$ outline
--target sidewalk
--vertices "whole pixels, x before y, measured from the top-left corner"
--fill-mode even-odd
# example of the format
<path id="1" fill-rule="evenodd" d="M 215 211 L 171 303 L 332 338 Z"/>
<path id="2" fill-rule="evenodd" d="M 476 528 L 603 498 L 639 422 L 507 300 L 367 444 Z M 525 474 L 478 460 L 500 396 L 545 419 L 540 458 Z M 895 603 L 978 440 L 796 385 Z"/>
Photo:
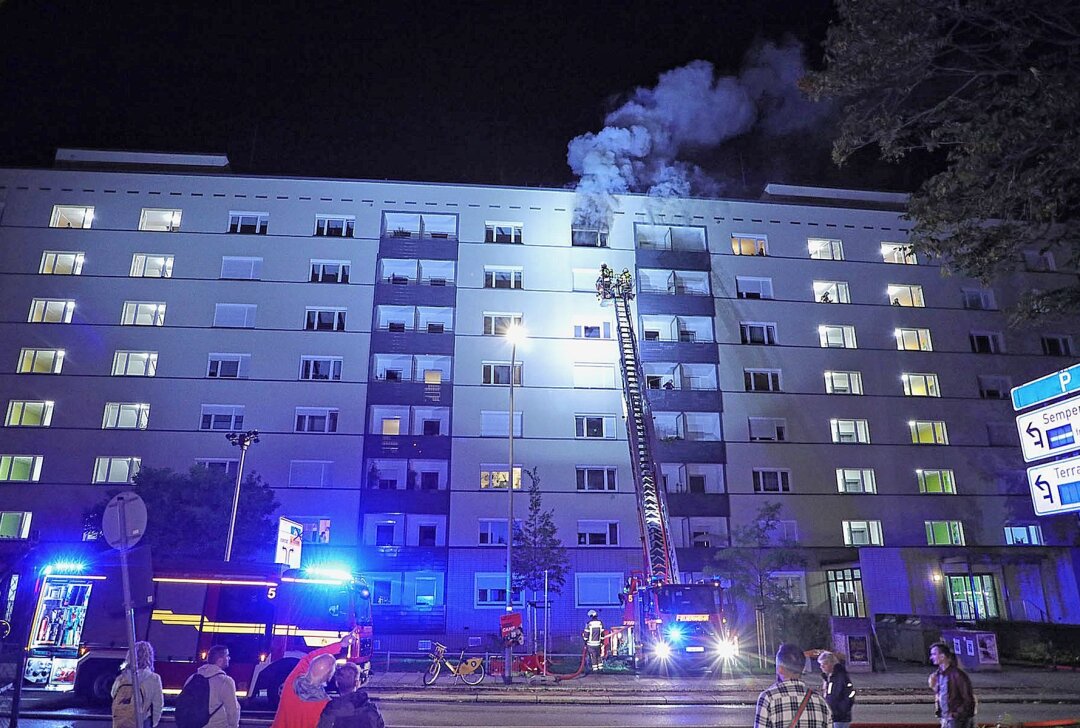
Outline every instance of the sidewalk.
<path id="1" fill-rule="evenodd" d="M 758 694 L 773 681 L 762 675 L 739 677 L 694 676 L 666 678 L 628 674 L 592 674 L 575 679 L 556 682 L 553 677 L 528 679 L 517 675 L 509 686 L 503 684 L 501 676 L 488 676 L 481 685 L 470 687 L 444 671 L 437 682 L 428 688 L 423 685 L 420 672 L 375 673 L 366 686 L 372 697 L 382 700 L 453 702 L 595 703 L 600 704 L 743 704 L 755 702 Z M 1080 673 L 1034 668 L 1008 666 L 997 672 L 970 673 L 980 699 L 1001 702 L 1045 701 L 1080 705 Z M 933 699 L 926 682 L 933 667 L 903 663 L 890 663 L 888 672 L 851 674 L 861 703 L 930 703 Z M 805 675 L 809 685 L 816 687 L 820 678 L 816 672 Z"/>

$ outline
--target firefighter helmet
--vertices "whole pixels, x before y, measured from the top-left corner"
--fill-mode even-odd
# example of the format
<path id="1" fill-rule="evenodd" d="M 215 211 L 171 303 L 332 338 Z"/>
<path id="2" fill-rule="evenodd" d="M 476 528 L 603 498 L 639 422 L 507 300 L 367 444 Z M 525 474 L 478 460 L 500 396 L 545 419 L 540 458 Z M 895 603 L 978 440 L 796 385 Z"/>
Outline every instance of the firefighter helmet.
<path id="1" fill-rule="evenodd" d="M 588 615 L 589 619 L 593 619 L 597 618 L 598 614 L 596 610 L 589 610 Z"/>

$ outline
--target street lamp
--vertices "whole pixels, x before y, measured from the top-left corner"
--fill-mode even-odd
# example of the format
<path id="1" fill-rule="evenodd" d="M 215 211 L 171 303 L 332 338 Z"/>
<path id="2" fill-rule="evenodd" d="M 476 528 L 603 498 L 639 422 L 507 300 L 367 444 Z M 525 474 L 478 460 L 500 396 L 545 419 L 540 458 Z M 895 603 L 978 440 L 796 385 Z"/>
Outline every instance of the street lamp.
<path id="1" fill-rule="evenodd" d="M 246 453 L 249 446 L 259 442 L 259 430 L 250 430 L 243 432 L 230 432 L 225 435 L 231 444 L 240 447 L 241 453 L 236 477 L 224 560 L 228 562 L 231 558 L 238 507 Z"/>
<path id="2" fill-rule="evenodd" d="M 525 338 L 525 329 L 517 324 L 511 324 L 506 330 L 504 335 L 511 344 L 511 357 L 509 373 L 509 382 L 508 473 L 507 489 L 508 493 L 508 527 L 506 549 L 506 614 L 513 613 L 512 580 L 513 575 L 512 566 L 514 507 L 513 491 L 514 481 L 514 386 L 516 363 L 516 348 Z M 513 645 L 508 639 L 505 643 L 503 680 L 504 684 L 510 684 L 512 680 L 511 670 Z"/>

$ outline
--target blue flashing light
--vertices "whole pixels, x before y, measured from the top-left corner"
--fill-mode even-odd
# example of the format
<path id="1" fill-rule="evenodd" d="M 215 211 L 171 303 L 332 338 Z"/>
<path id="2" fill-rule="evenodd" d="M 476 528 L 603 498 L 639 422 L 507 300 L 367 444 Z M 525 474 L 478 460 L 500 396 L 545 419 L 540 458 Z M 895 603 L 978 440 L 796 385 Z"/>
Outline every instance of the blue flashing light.
<path id="1" fill-rule="evenodd" d="M 309 566 L 304 569 L 306 576 L 315 578 L 332 579 L 343 583 L 347 583 L 352 581 L 354 577 L 350 570 L 339 565 L 328 565 L 324 566 Z"/>
<path id="2" fill-rule="evenodd" d="M 370 597 L 370 590 L 366 587 L 362 587 L 359 591 L 359 597 L 366 599 Z"/>
<path id="3" fill-rule="evenodd" d="M 46 565 L 42 569 L 42 574 L 47 575 L 59 575 L 80 574 L 84 572 L 86 568 L 85 564 L 81 562 L 67 561 L 57 561 Z"/>
<path id="4" fill-rule="evenodd" d="M 677 625 L 671 625 L 666 631 L 666 636 L 669 642 L 674 644 L 678 644 L 682 642 L 685 636 L 682 628 Z"/>

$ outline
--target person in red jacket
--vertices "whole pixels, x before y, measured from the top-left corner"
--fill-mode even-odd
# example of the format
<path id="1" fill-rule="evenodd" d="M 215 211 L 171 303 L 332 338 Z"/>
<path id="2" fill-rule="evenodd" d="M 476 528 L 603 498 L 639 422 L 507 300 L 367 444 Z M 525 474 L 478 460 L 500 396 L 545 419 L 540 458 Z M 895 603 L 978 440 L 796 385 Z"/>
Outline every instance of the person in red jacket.
<path id="1" fill-rule="evenodd" d="M 325 686 L 333 674 L 337 655 L 348 650 L 356 638 L 351 632 L 339 642 L 311 651 L 300 660 L 284 681 L 279 704 L 270 728 L 315 728 L 324 708 L 329 701 Z"/>

